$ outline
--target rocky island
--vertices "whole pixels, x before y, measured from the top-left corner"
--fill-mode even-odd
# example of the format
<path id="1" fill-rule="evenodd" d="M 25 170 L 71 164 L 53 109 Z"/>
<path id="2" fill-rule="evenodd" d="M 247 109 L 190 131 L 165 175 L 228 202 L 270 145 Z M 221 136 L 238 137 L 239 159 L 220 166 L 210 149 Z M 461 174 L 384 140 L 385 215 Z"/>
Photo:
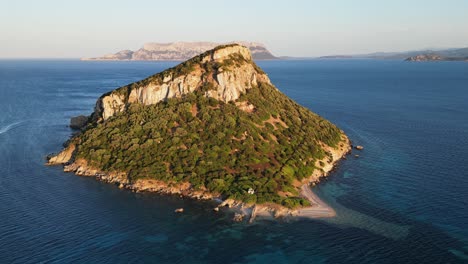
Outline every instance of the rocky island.
<path id="1" fill-rule="evenodd" d="M 227 206 L 238 212 L 236 220 L 250 214 L 252 220 L 256 217 L 300 216 L 305 217 L 329 217 L 335 215 L 334 211 L 315 196 L 309 186 L 328 174 L 336 163 L 351 149 L 350 142 L 344 132 L 328 121 L 296 103 L 278 90 L 271 82 L 268 77 L 254 62 L 249 49 L 236 43 L 216 47 L 174 67 L 140 81 L 119 88 L 103 95 L 98 99 L 93 113 L 82 125 L 81 132 L 72 137 L 59 154 L 48 157 L 48 165 L 63 164 L 65 171 L 84 176 L 91 176 L 136 191 L 150 191 L 168 194 L 174 194 L 200 199 L 218 199 L 223 202 L 219 206 Z"/>
<path id="2" fill-rule="evenodd" d="M 212 49 L 222 44 L 211 42 L 184 42 L 162 43 L 154 43 L 150 42 L 143 45 L 143 47 L 135 51 L 129 50 L 123 50 L 116 53 L 93 58 L 82 58 L 82 60 L 114 61 L 118 60 L 129 61 L 137 60 L 138 61 L 184 61 L 208 50 Z M 254 60 L 265 60 L 280 59 L 275 56 L 261 43 L 240 41 L 235 43 L 248 47 Z"/>

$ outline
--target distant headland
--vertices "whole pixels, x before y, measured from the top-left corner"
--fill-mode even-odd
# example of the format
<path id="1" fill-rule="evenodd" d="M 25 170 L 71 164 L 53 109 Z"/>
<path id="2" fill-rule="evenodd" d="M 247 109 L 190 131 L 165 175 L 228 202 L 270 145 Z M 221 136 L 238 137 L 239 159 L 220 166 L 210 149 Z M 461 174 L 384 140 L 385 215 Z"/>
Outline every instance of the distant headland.
<path id="1" fill-rule="evenodd" d="M 436 54 L 422 54 L 414 56 L 413 56 L 406 59 L 406 61 L 468 61 L 468 57 L 447 57 Z"/>
<path id="2" fill-rule="evenodd" d="M 170 43 L 145 43 L 142 48 L 135 51 L 129 50 L 123 50 L 113 54 L 105 55 L 101 57 L 87 58 L 82 58 L 81 60 L 117 61 L 184 61 L 208 50 L 212 49 L 222 44 L 211 42 L 174 42 Z M 238 42 L 226 43 L 229 44 L 236 43 L 247 47 L 251 52 L 254 60 L 269 60 L 280 59 L 275 56 L 261 43 L 240 41 Z"/>
<path id="3" fill-rule="evenodd" d="M 464 61 L 468 60 L 468 48 L 453 48 L 449 49 L 426 49 L 409 51 L 397 52 L 378 52 L 366 54 L 339 55 L 324 56 L 318 58 L 320 59 L 386 59 L 395 60 L 418 61 Z"/>

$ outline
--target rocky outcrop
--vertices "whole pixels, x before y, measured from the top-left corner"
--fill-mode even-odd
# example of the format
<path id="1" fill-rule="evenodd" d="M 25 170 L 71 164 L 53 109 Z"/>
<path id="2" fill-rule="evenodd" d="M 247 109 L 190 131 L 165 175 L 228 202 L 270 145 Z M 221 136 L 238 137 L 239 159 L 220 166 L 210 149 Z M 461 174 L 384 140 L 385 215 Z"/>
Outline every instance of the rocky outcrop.
<path id="1" fill-rule="evenodd" d="M 100 98 L 96 104 L 95 111 L 94 113 L 98 115 L 100 119 L 101 118 L 105 120 L 112 116 L 116 113 L 123 111 L 128 101 L 122 94 L 116 93 L 111 93 L 109 94 L 104 96 Z"/>
<path id="2" fill-rule="evenodd" d="M 52 155 L 49 157 L 48 158 L 47 165 L 58 165 L 65 164 L 69 162 L 73 159 L 73 157 L 76 147 L 74 144 L 71 144 L 68 146 L 58 154 L 56 155 Z"/>
<path id="3" fill-rule="evenodd" d="M 136 83 L 120 88 L 102 96 L 98 101 L 95 108 L 95 118 L 105 120 L 119 112 L 124 111 L 128 105 L 136 103 L 146 105 L 154 104 L 172 98 L 179 98 L 210 83 L 210 87 L 206 92 L 206 96 L 211 97 L 226 103 L 237 99 L 250 88 L 257 86 L 258 82 L 269 83 L 270 81 L 265 73 L 256 67 L 252 60 L 251 54 L 248 48 L 234 44 L 222 47 L 205 53 L 185 63 Z M 180 75 L 179 71 L 185 71 L 189 69 L 186 74 Z"/>
<path id="4" fill-rule="evenodd" d="M 121 51 L 114 54 L 109 54 L 101 57 L 91 58 L 84 58 L 81 60 L 167 60 L 184 61 L 206 51 L 214 48 L 222 43 L 204 42 L 175 42 L 173 43 L 145 43 L 142 48 L 136 51 L 126 50 Z M 226 44 L 231 44 L 236 43 L 245 46 L 249 48 L 255 60 L 264 60 L 279 59 L 270 53 L 264 45 L 260 43 L 239 41 L 241 42 L 232 42 Z"/>
<path id="5" fill-rule="evenodd" d="M 73 129 L 81 129 L 85 127 L 88 121 L 88 117 L 83 115 L 79 115 L 81 116 L 72 117 L 70 121 L 70 127 Z"/>

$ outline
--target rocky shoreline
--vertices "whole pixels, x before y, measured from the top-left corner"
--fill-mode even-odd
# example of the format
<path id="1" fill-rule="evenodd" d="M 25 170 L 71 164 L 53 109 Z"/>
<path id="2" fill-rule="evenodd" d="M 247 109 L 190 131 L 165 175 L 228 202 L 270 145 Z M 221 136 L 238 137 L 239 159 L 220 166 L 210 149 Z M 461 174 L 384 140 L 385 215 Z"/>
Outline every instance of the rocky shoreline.
<path id="1" fill-rule="evenodd" d="M 251 223 L 256 219 L 272 220 L 282 218 L 280 219 L 291 220 L 295 218 L 315 218 L 332 217 L 336 215 L 335 211 L 318 198 L 312 191 L 310 187 L 319 183 L 322 178 L 328 176 L 340 160 L 344 158 L 351 151 L 352 147 L 348 138 L 343 133 L 342 140 L 337 149 L 324 145 L 324 148 L 332 155 L 316 162 L 322 164 L 321 170 L 316 170 L 309 178 L 295 184 L 300 192 L 302 197 L 307 198 L 312 206 L 295 209 L 290 209 L 277 204 L 247 204 L 243 202 L 230 199 L 223 200 L 219 194 L 213 193 L 206 190 L 194 190 L 189 183 L 169 183 L 152 179 L 141 179 L 134 182 L 129 181 L 125 172 L 103 172 L 98 169 L 89 166 L 87 161 L 82 159 L 75 159 L 74 154 L 76 147 L 72 144 L 68 145 L 65 149 L 56 155 L 49 156 L 46 165 L 63 165 L 64 172 L 72 172 L 79 176 L 95 177 L 98 180 L 116 185 L 120 188 L 124 188 L 136 192 L 153 192 L 165 195 L 177 195 L 188 198 L 200 200 L 214 200 L 221 202 L 214 210 L 219 212 L 219 208 L 226 207 L 235 212 L 233 221 L 247 221 Z"/>

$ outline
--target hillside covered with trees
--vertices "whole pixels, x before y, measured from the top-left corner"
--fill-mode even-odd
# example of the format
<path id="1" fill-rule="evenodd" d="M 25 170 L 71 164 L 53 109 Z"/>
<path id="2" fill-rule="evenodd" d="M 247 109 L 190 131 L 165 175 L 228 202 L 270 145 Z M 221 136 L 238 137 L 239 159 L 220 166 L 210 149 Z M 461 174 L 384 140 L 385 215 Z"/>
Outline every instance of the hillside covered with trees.
<path id="1" fill-rule="evenodd" d="M 237 99 L 225 102 L 210 96 L 210 91 L 220 90 L 217 79 L 219 68 L 223 66 L 223 73 L 230 71 L 236 74 L 235 78 L 239 78 L 237 69 L 247 63 L 258 74 L 265 74 L 253 61 L 238 54 L 229 54 L 228 58 L 209 60 L 203 58 L 214 54 L 208 53 L 147 79 L 156 80 L 162 85 L 162 79 L 170 73 L 177 76 L 194 74 L 198 68 L 201 75 L 209 76 L 193 91 L 150 104 L 126 102 L 124 110 L 115 113 L 104 121 L 94 115 L 82 132 L 70 140 L 69 144 L 76 147 L 69 163 L 79 159 L 87 161 L 88 165 L 104 173 L 124 171 L 130 184 L 142 179 L 154 179 L 174 184 L 189 183 L 191 188 L 205 190 L 225 198 L 258 204 L 270 202 L 292 208 L 308 205 L 308 201 L 300 196 L 297 184 L 310 177 L 315 170 L 322 170 L 323 160 L 331 159 L 331 155 L 323 146 L 337 147 L 342 143 L 343 132 L 328 121 L 291 100 L 270 83 L 261 79 L 242 93 Z M 150 81 L 143 81 L 115 90 L 127 99 L 133 90 Z"/>

